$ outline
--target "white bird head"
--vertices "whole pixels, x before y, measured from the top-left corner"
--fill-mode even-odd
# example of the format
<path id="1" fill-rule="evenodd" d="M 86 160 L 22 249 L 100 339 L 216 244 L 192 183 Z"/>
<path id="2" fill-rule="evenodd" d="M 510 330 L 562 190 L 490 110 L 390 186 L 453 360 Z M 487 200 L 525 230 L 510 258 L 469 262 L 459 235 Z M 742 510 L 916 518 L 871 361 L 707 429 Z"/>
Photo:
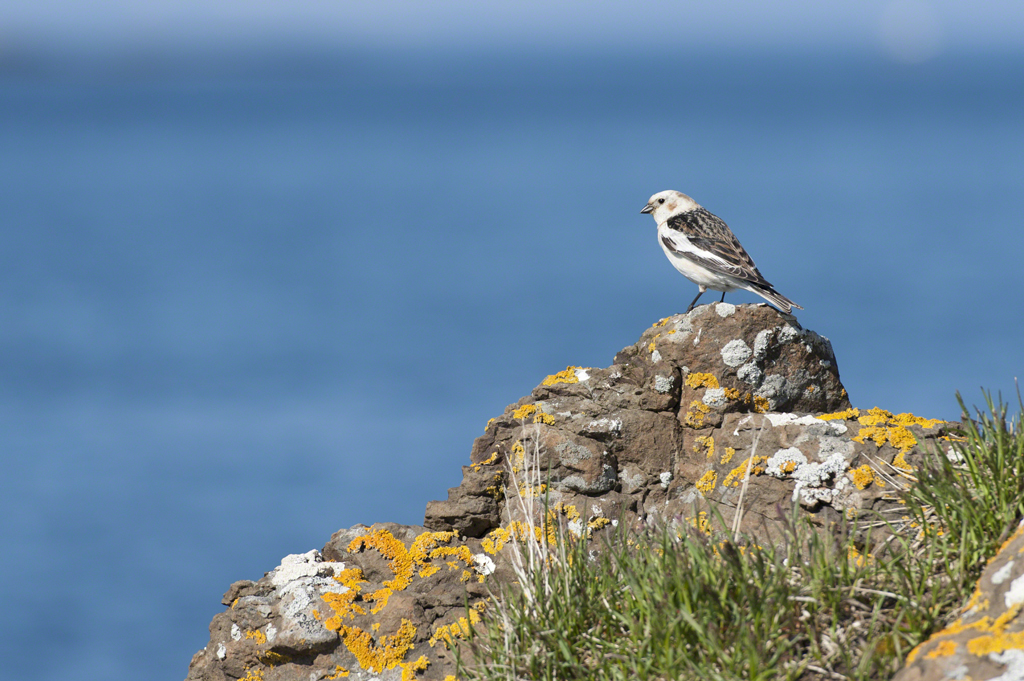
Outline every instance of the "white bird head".
<path id="1" fill-rule="evenodd" d="M 653 195 L 640 213 L 650 213 L 659 225 L 670 217 L 677 214 L 687 212 L 700 206 L 688 196 L 680 192 L 672 190 L 665 190 Z"/>

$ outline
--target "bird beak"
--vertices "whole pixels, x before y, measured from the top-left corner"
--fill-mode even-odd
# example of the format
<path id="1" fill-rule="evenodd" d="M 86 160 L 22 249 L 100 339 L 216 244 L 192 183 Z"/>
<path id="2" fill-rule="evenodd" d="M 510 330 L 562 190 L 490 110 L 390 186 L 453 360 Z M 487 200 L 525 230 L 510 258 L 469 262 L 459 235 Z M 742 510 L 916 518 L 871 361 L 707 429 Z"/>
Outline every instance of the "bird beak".
<path id="1" fill-rule="evenodd" d="M 640 212 L 642 214 L 648 214 L 653 212 L 654 208 L 651 204 L 647 204 Z"/>

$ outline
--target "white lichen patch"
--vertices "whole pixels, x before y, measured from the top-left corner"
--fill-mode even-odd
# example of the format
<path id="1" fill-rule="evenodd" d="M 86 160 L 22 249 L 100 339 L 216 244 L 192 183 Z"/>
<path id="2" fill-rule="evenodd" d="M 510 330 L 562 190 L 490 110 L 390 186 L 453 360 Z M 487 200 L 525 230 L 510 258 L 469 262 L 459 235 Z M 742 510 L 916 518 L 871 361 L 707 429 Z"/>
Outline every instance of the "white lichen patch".
<path id="1" fill-rule="evenodd" d="M 696 346 L 698 345 L 700 341 L 703 328 L 699 329 L 696 336 L 693 341 L 693 345 Z"/>
<path id="2" fill-rule="evenodd" d="M 833 365 L 830 361 L 826 360 L 819 360 L 819 365 L 823 367 L 824 368 L 829 368 Z"/>
<path id="3" fill-rule="evenodd" d="M 324 577 L 332 577 L 336 574 L 336 570 L 344 569 L 344 563 L 324 562 L 320 552 L 315 549 L 303 554 L 292 554 L 284 557 L 280 565 L 273 570 L 270 575 L 272 584 L 278 588 L 284 587 L 291 582 L 307 578 Z"/>
<path id="4" fill-rule="evenodd" d="M 654 387 L 655 391 L 664 394 L 671 391 L 674 383 L 674 376 L 666 376 L 659 375 L 655 376 Z"/>
<path id="5" fill-rule="evenodd" d="M 713 407 L 723 407 L 727 402 L 724 388 L 707 388 L 702 398 L 703 404 Z"/>
<path id="6" fill-rule="evenodd" d="M 662 357 L 661 353 L 657 350 L 654 350 L 651 354 L 651 359 L 652 363 L 656 363 L 661 361 Z"/>
<path id="7" fill-rule="evenodd" d="M 718 315 L 723 318 L 726 318 L 734 314 L 736 310 L 736 306 L 732 304 L 723 302 L 715 304 L 715 308 Z"/>
<path id="8" fill-rule="evenodd" d="M 644 486 L 647 478 L 639 468 L 631 464 L 629 464 L 619 472 L 619 479 L 623 486 L 622 491 L 628 494 L 635 490 L 639 489 Z"/>
<path id="9" fill-rule="evenodd" d="M 475 568 L 478 574 L 486 576 L 492 574 L 496 569 L 496 565 L 492 559 L 484 553 L 472 555 L 475 564 Z"/>
<path id="10" fill-rule="evenodd" d="M 659 474 L 659 478 L 662 489 L 667 489 L 669 485 L 672 480 L 673 476 L 671 472 L 666 471 Z"/>
<path id="11" fill-rule="evenodd" d="M 1024 576 L 1020 576 L 1012 581 L 1008 590 L 1004 595 L 1004 600 L 1006 608 L 1011 608 L 1019 604 L 1024 603 Z"/>
<path id="12" fill-rule="evenodd" d="M 224 643 L 220 642 L 217 647 L 216 651 L 216 655 L 218 659 L 223 660 L 226 658 L 226 647 Z"/>
<path id="13" fill-rule="evenodd" d="M 771 407 L 773 410 L 790 396 L 789 393 L 790 386 L 788 380 L 783 376 L 779 374 L 773 374 L 765 377 L 759 388 L 755 391 L 755 395 L 768 399 Z"/>
<path id="14" fill-rule="evenodd" d="M 786 344 L 799 337 L 804 333 L 803 331 L 787 324 L 780 331 L 777 337 L 777 342 L 780 344 Z"/>
<path id="15" fill-rule="evenodd" d="M 241 638 L 241 631 L 237 624 L 233 623 L 231 627 L 230 634 L 233 641 L 239 641 Z"/>
<path id="16" fill-rule="evenodd" d="M 622 428 L 622 423 L 621 419 L 614 419 L 607 417 L 590 421 L 584 428 L 584 432 L 591 434 L 608 434 L 617 435 L 621 434 Z"/>
<path id="17" fill-rule="evenodd" d="M 268 642 L 273 642 L 277 635 L 278 631 L 276 627 L 272 623 L 267 625 L 265 633 Z"/>
<path id="18" fill-rule="evenodd" d="M 992 681 L 1021 681 L 1024 677 L 1024 651 L 1017 649 L 1010 649 L 1001 652 L 989 653 L 988 658 L 993 662 L 1005 668 L 1003 673 L 997 677 L 990 677 Z M 946 678 L 953 679 L 965 679 L 969 678 L 967 672 L 966 665 L 961 665 L 964 669 L 963 674 L 954 677 L 955 670 L 947 674 Z"/>
<path id="19" fill-rule="evenodd" d="M 823 422 L 812 415 L 798 416 L 792 413 L 770 413 L 765 415 L 771 423 L 773 427 L 777 427 L 785 425 L 811 426 L 819 424 Z"/>
<path id="20" fill-rule="evenodd" d="M 773 333 L 774 329 L 765 329 L 757 333 L 755 338 L 754 349 L 754 356 L 758 359 L 763 359 L 766 355 L 772 333 Z"/>
<path id="21" fill-rule="evenodd" d="M 1015 560 L 1011 559 L 1001 568 L 993 574 L 991 580 L 994 585 L 1002 584 L 1011 575 Z"/>
<path id="22" fill-rule="evenodd" d="M 559 457 L 560 462 L 566 465 L 572 466 L 578 464 L 582 461 L 590 459 L 594 456 L 593 452 L 588 448 L 569 441 L 563 441 L 555 446 L 555 450 Z"/>
<path id="23" fill-rule="evenodd" d="M 586 369 L 581 368 L 577 368 L 573 370 L 575 375 L 578 381 L 583 382 L 589 379 L 590 376 Z"/>
<path id="24" fill-rule="evenodd" d="M 568 530 L 575 536 L 578 537 L 582 536 L 583 532 L 583 521 L 580 519 L 571 520 L 567 525 Z"/>
<path id="25" fill-rule="evenodd" d="M 808 463 L 797 467 L 790 476 L 797 481 L 793 496 L 794 500 L 799 499 L 801 504 L 812 506 L 821 501 L 831 504 L 849 481 L 842 475 L 848 467 L 848 460 L 840 454 L 833 454 L 823 462 L 817 463 Z M 828 483 L 839 478 L 834 488 L 828 487 Z"/>
<path id="26" fill-rule="evenodd" d="M 283 558 L 281 564 L 271 572 L 270 578 L 280 598 L 278 608 L 281 615 L 281 631 L 274 631 L 274 638 L 281 637 L 283 645 L 290 645 L 299 641 L 310 643 L 326 642 L 337 634 L 326 629 L 313 613 L 324 593 L 345 593 L 350 589 L 333 578 L 346 568 L 343 562 L 324 561 L 319 551 L 312 550 L 304 554 L 293 554 Z"/>
<path id="27" fill-rule="evenodd" d="M 775 454 L 768 458 L 765 469 L 766 474 L 779 478 L 783 478 L 795 472 L 796 468 L 807 463 L 807 457 L 798 449 L 792 446 L 791 448 L 778 450 Z"/>
<path id="28" fill-rule="evenodd" d="M 759 385 L 763 378 L 763 372 L 754 362 L 750 362 L 743 365 L 737 370 L 737 377 L 746 383 L 752 385 Z"/>
<path id="29" fill-rule="evenodd" d="M 748 360 L 753 352 L 747 344 L 741 339 L 735 339 L 724 345 L 720 352 L 723 362 L 730 367 L 738 367 Z"/>

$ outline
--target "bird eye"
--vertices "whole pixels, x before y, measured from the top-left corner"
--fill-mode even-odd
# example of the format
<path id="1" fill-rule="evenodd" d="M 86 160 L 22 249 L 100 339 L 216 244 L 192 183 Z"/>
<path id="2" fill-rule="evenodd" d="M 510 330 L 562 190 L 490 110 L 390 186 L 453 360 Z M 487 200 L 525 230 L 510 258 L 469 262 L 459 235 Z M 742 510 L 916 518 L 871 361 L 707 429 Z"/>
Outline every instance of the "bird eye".
<path id="1" fill-rule="evenodd" d="M 660 198 L 658 201 L 659 204 L 664 204 L 665 200 L 664 198 Z"/>

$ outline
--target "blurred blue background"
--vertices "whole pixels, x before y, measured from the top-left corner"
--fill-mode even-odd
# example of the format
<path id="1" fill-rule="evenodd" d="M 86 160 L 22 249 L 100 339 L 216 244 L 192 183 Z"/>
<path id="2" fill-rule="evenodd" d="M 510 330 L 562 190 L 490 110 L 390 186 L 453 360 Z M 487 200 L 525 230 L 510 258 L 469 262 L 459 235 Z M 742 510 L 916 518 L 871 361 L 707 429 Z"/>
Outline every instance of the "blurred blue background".
<path id="1" fill-rule="evenodd" d="M 565 365 L 606 366 L 654 320 L 684 310 L 696 289 L 672 269 L 656 243 L 653 220 L 638 211 L 655 191 L 679 188 L 729 222 L 770 282 L 805 307 L 799 322 L 831 338 L 853 404 L 956 419 L 955 391 L 979 403 L 979 386 L 1011 396 L 1022 365 L 1021 217 L 1024 199 L 1024 15 L 1021 3 L 863 2 L 836 8 L 813 2 L 636 3 L 618 8 L 573 1 L 553 7 L 531 1 L 499 8 L 480 3 L 151 1 L 90 3 L 52 0 L 2 6 L 0 25 L 0 435 L 5 473 L 0 479 L 0 574 L 8 586 L 0 649 L 11 678 L 182 679 L 230 581 L 259 578 L 285 555 L 320 547 L 337 528 L 378 521 L 421 522 L 425 502 L 446 497 L 486 420 Z M 729 302 L 760 302 L 739 292 Z"/>

